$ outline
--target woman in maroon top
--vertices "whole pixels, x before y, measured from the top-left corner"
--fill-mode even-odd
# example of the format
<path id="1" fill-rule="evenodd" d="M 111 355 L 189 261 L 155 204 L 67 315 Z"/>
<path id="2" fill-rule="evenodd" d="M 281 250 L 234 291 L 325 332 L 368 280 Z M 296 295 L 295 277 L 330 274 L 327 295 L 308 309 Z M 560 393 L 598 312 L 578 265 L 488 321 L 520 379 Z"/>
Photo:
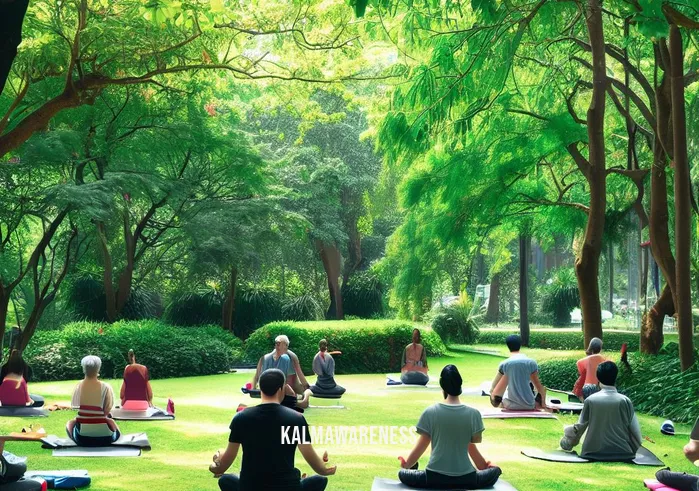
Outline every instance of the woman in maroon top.
<path id="1" fill-rule="evenodd" d="M 29 394 L 25 375 L 28 371 L 27 365 L 18 350 L 13 350 L 8 361 L 3 367 L 3 377 L 0 381 L 0 405 L 5 406 L 27 406 L 40 407 L 44 405 L 44 399 L 40 396 Z"/>
<path id="2" fill-rule="evenodd" d="M 146 366 L 136 363 L 134 351 L 130 349 L 128 355 L 129 363 L 124 370 L 123 381 L 120 393 L 121 404 L 126 410 L 129 407 L 124 407 L 127 402 L 132 401 L 129 405 L 140 402 L 144 405 L 152 406 L 152 401 L 153 395 L 149 380 L 148 370 Z"/>

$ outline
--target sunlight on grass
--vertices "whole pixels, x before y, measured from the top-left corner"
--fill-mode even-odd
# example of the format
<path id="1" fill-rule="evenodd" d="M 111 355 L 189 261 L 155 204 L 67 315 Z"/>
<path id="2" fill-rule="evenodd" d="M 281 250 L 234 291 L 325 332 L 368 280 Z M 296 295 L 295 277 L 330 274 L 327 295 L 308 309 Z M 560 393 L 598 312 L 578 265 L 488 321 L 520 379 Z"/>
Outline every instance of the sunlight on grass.
<path id="1" fill-rule="evenodd" d="M 252 377 L 248 372 L 222 375 L 152 381 L 157 404 L 163 406 L 169 396 L 175 401 L 177 420 L 167 422 L 121 422 L 122 433 L 147 431 L 153 449 L 134 459 L 55 459 L 37 443 L 9 442 L 6 449 L 16 454 L 29 456 L 29 469 L 87 469 L 93 478 L 92 490 L 167 491 L 218 490 L 216 482 L 207 469 L 214 451 L 227 445 L 229 421 L 239 403 L 258 404 L 241 393 L 239 388 Z M 486 420 L 486 430 L 481 450 L 485 457 L 502 467 L 505 478 L 522 491 L 584 490 L 593 487 L 614 491 L 642 489 L 642 480 L 653 476 L 656 469 L 622 464 L 560 464 L 535 461 L 521 455 L 520 450 L 526 447 L 557 448 L 564 424 L 575 422 L 574 416 L 560 416 L 558 420 Z M 441 399 L 439 391 L 393 391 L 385 388 L 385 374 L 338 376 L 338 382 L 349 390 L 342 400 L 347 410 L 307 410 L 305 416 L 310 425 L 372 426 L 413 426 L 425 407 Z M 369 490 L 374 476 L 396 478 L 398 470 L 397 456 L 410 452 L 410 445 L 377 445 L 358 448 L 351 444 L 316 446 L 319 451 L 328 449 L 331 463 L 339 465 L 337 475 L 330 478 L 329 489 L 341 491 Z M 493 376 L 501 359 L 495 356 L 450 352 L 447 356 L 428 359 L 432 375 L 437 377 L 444 364 L 453 363 L 459 367 L 466 387 L 476 387 Z M 641 415 L 642 432 L 656 442 L 645 444 L 674 470 L 691 472 L 693 466 L 684 460 L 682 449 L 687 437 L 667 437 L 658 433 L 662 419 Z M 61 411 L 41 420 L 4 418 L 0 422 L 2 432 L 18 431 L 28 423 L 41 423 L 50 434 L 64 435 L 64 423 L 74 415 L 72 411 Z M 69 400 L 75 381 L 32 384 L 32 391 L 47 396 L 49 403 L 59 400 Z M 488 400 L 483 397 L 464 397 L 464 402 L 475 407 L 489 408 Z M 302 472 L 312 472 L 298 453 L 296 464 Z M 426 467 L 429 457 L 429 451 L 420 460 L 421 469 Z M 689 425 L 677 425 L 677 432 L 689 433 Z M 109 381 L 118 392 L 121 381 Z M 240 456 L 232 470 L 239 471 Z M 534 358 L 540 359 L 537 350 L 531 350 Z"/>

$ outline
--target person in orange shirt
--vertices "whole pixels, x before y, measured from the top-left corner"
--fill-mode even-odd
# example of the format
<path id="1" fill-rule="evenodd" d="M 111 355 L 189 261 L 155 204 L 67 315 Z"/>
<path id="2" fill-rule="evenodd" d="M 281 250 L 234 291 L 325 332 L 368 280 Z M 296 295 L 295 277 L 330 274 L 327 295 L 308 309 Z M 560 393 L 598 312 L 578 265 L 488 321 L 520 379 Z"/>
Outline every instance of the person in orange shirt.
<path id="1" fill-rule="evenodd" d="M 412 343 L 405 347 L 402 357 L 401 381 L 403 384 L 418 385 L 425 385 L 429 382 L 428 369 L 426 357 L 426 352 L 424 346 L 420 344 L 421 336 L 419 329 L 414 329 L 412 335 Z"/>
<path id="2" fill-rule="evenodd" d="M 596 374 L 598 365 L 607 360 L 600 354 L 603 346 L 602 340 L 596 337 L 591 339 L 588 348 L 586 352 L 588 356 L 577 361 L 577 368 L 579 373 L 579 377 L 574 386 L 573 393 L 583 400 L 600 390 L 599 386 L 599 382 Z"/>

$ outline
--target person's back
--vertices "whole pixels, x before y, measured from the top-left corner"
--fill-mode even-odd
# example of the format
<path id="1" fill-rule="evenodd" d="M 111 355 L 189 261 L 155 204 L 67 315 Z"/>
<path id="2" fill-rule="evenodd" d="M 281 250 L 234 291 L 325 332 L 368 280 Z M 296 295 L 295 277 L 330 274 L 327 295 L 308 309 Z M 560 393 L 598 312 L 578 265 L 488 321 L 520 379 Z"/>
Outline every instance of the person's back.
<path id="1" fill-rule="evenodd" d="M 428 433 L 431 438 L 431 454 L 427 469 L 448 476 L 460 476 L 472 473 L 475 469 L 469 457 L 468 451 L 473 435 L 482 432 L 484 428 L 480 414 L 476 409 L 463 405 L 451 405 L 440 402 L 431 406 L 424 411 L 417 425 L 418 430 Z"/>
<path id="2" fill-rule="evenodd" d="M 616 388 L 603 386 L 601 391 L 591 395 L 585 400 L 583 411 L 588 421 L 587 433 L 583 442 L 581 457 L 599 460 L 629 460 L 634 458 L 641 442 L 634 437 L 632 431 L 635 413 L 631 401 L 625 396 L 617 392 Z"/>
<path id="3" fill-rule="evenodd" d="M 230 441 L 242 443 L 243 457 L 240 476 L 240 491 L 266 489 L 264 490 L 295 491 L 300 490 L 300 473 L 294 466 L 296 443 L 292 438 L 295 432 L 303 438 L 304 432 L 310 440 L 310 433 L 304 417 L 297 412 L 278 404 L 259 404 L 237 414 L 231 424 L 231 432 Z M 288 428 L 289 443 L 282 443 L 282 427 Z"/>
<path id="4" fill-rule="evenodd" d="M 315 385 L 321 388 L 333 389 L 336 385 L 334 378 L 334 367 L 335 365 L 333 357 L 327 352 L 320 351 L 315 355 L 312 366 L 313 371 L 317 376 Z"/>
<path id="5" fill-rule="evenodd" d="M 607 360 L 600 354 L 594 354 L 577 361 L 579 373 L 585 373 L 584 384 L 598 384 L 599 382 L 596 375 L 597 367 L 603 362 Z"/>
<path id="6" fill-rule="evenodd" d="M 503 397 L 503 408 L 515 410 L 531 410 L 535 409 L 536 403 L 535 397 L 530 385 L 531 376 L 538 371 L 538 366 L 536 362 L 523 354 L 517 353 L 501 363 L 498 370 L 500 374 L 508 377 L 508 385 Z"/>
<path id="7" fill-rule="evenodd" d="M 5 406 L 25 406 L 32 403 L 28 391 L 26 382 L 21 375 L 10 373 L 4 378 L 0 384 L 0 405 Z"/>
<path id="8" fill-rule="evenodd" d="M 125 368 L 123 378 L 124 390 L 122 398 L 123 402 L 128 401 L 149 401 L 148 386 L 149 376 L 147 368 L 143 365 L 135 363 L 129 365 Z"/>

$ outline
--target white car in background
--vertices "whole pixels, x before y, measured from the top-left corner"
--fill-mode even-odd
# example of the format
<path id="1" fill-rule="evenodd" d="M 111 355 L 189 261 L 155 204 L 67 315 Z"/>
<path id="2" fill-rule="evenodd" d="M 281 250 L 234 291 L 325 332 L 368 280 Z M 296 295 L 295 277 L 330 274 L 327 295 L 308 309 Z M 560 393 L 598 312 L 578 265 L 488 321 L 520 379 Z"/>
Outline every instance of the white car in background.
<path id="1" fill-rule="evenodd" d="M 571 313 L 571 324 L 582 324 L 582 316 L 581 309 L 575 308 Z M 601 318 L 602 322 L 613 319 L 613 314 L 607 310 L 601 310 Z"/>

